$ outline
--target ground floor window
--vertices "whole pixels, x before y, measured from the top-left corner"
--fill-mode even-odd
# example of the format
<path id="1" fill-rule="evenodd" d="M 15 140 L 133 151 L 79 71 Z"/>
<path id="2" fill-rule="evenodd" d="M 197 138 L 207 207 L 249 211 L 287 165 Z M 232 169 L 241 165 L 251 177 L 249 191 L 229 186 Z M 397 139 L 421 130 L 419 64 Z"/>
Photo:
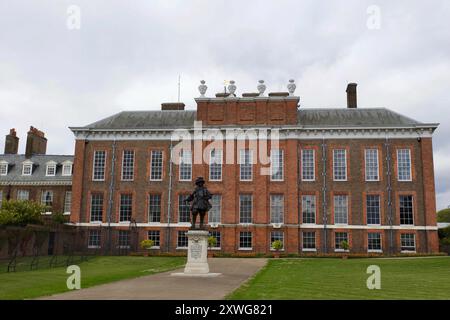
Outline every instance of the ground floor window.
<path id="1" fill-rule="evenodd" d="M 216 240 L 216 244 L 212 247 L 215 248 L 220 248 L 221 246 L 221 235 L 220 231 L 210 231 L 210 236 L 215 238 Z"/>
<path id="2" fill-rule="evenodd" d="M 89 248 L 100 248 L 101 242 L 101 231 L 99 230 L 89 230 L 88 247 Z"/>
<path id="3" fill-rule="evenodd" d="M 400 235 L 401 245 L 401 251 L 416 251 L 415 242 L 415 234 L 411 233 L 404 233 Z"/>
<path id="4" fill-rule="evenodd" d="M 348 233 L 346 232 L 336 232 L 335 235 L 335 250 L 343 250 L 342 243 L 344 241 L 348 243 Z"/>
<path id="5" fill-rule="evenodd" d="M 252 249 L 252 232 L 244 231 L 245 232 L 240 232 L 239 247 L 241 249 Z"/>
<path id="6" fill-rule="evenodd" d="M 368 251 L 380 251 L 382 250 L 381 237 L 381 233 L 368 233 Z"/>
<path id="7" fill-rule="evenodd" d="M 315 232 L 313 231 L 311 232 L 303 232 L 302 235 L 302 247 L 303 251 L 315 251 L 316 249 L 316 241 Z"/>
<path id="8" fill-rule="evenodd" d="M 184 231 L 178 231 L 177 243 L 177 247 L 180 248 L 187 248 L 188 246 L 188 237 L 187 239 L 186 231 L 182 230 Z"/>
<path id="9" fill-rule="evenodd" d="M 29 200 L 29 191 L 27 190 L 18 190 L 17 193 L 17 200 Z"/>
<path id="10" fill-rule="evenodd" d="M 153 241 L 153 247 L 160 247 L 160 231 L 158 230 L 152 230 L 148 231 L 148 239 Z"/>
<path id="11" fill-rule="evenodd" d="M 273 231 L 271 232 L 270 241 L 270 249 L 274 249 L 272 247 L 273 242 L 278 240 L 282 242 L 283 244 L 283 246 L 282 251 L 284 248 L 284 233 L 281 231 Z"/>
<path id="12" fill-rule="evenodd" d="M 119 247 L 122 248 L 129 248 L 130 246 L 130 235 L 129 231 L 123 230 L 119 230 L 119 235 L 118 239 Z"/>

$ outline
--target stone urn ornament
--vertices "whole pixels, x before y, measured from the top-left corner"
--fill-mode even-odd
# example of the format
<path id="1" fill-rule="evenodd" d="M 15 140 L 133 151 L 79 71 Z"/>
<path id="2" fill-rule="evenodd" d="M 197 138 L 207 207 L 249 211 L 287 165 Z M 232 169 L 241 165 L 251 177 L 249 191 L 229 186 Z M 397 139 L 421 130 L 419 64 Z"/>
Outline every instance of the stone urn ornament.
<path id="1" fill-rule="evenodd" d="M 205 93 L 206 93 L 208 87 L 207 86 L 205 83 L 205 80 L 201 80 L 200 83 L 201 83 L 198 87 L 198 89 L 200 93 L 200 97 L 205 97 Z"/>
<path id="2" fill-rule="evenodd" d="M 294 79 L 290 79 L 289 81 L 289 85 L 288 83 L 287 87 L 289 94 L 289 96 L 293 96 L 296 89 L 295 79 L 294 81 Z"/>
<path id="3" fill-rule="evenodd" d="M 227 87 L 230 94 L 229 97 L 234 97 L 236 96 L 235 93 L 237 86 L 236 87 L 235 82 L 234 80 L 230 80 L 228 87 Z"/>
<path id="4" fill-rule="evenodd" d="M 259 84 L 257 85 L 257 89 L 259 93 L 259 96 L 264 96 L 264 93 L 266 89 L 266 85 L 264 84 L 264 80 L 259 80 L 258 82 Z"/>

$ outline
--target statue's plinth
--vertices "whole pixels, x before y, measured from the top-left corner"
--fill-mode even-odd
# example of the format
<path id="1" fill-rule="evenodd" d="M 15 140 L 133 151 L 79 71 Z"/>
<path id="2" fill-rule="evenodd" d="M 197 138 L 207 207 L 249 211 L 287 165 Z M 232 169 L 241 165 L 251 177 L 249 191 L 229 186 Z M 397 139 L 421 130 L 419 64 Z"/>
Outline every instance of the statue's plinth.
<path id="1" fill-rule="evenodd" d="M 208 244 L 208 240 L 209 232 L 205 230 L 190 230 L 186 233 L 188 240 L 188 249 L 187 262 L 183 273 L 174 273 L 171 275 L 180 276 L 203 276 L 207 277 L 220 275 L 220 273 L 210 273 L 209 268 L 207 256 Z"/>

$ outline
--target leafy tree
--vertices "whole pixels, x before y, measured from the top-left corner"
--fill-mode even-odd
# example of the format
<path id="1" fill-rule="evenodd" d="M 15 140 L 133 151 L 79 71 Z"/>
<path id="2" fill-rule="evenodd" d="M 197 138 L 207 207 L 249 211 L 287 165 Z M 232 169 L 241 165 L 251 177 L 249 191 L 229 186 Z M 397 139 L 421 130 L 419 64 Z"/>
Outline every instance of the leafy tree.
<path id="1" fill-rule="evenodd" d="M 440 229 L 438 230 L 439 240 L 440 238 L 440 243 L 443 245 L 450 245 L 450 226 L 447 227 L 442 229 Z"/>
<path id="2" fill-rule="evenodd" d="M 43 222 L 41 213 L 46 211 L 47 207 L 36 202 L 28 201 L 9 200 L 9 201 L 4 201 L 0 210 L 0 225 L 22 226 L 26 226 L 28 224 L 42 224 Z"/>
<path id="3" fill-rule="evenodd" d="M 437 221 L 440 222 L 450 222 L 450 208 L 448 208 L 446 209 L 440 210 L 437 214 Z"/>

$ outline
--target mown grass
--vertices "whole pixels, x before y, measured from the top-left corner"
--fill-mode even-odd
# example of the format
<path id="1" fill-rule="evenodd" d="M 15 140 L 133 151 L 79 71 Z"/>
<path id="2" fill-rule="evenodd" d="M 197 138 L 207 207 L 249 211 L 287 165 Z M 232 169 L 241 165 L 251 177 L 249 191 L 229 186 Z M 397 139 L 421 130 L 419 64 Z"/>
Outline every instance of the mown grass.
<path id="1" fill-rule="evenodd" d="M 81 287 L 85 288 L 114 281 L 142 276 L 166 271 L 181 267 L 185 264 L 185 257 L 147 257 L 113 256 L 99 256 L 79 264 L 81 271 Z M 66 267 L 57 267 L 57 268 L 18 272 L 12 273 L 4 273 L 0 274 L 0 299 L 27 299 L 59 293 L 67 291 L 66 281 L 69 275 L 66 272 Z"/>
<path id="2" fill-rule="evenodd" d="M 433 257 L 427 258 L 373 259 L 297 259 L 271 259 L 264 268 L 245 284 L 227 297 L 229 299 L 375 299 L 450 299 L 450 257 Z M 378 265 L 381 270 L 381 290 L 368 290 L 366 283 L 369 276 L 366 272 L 369 265 Z"/>

